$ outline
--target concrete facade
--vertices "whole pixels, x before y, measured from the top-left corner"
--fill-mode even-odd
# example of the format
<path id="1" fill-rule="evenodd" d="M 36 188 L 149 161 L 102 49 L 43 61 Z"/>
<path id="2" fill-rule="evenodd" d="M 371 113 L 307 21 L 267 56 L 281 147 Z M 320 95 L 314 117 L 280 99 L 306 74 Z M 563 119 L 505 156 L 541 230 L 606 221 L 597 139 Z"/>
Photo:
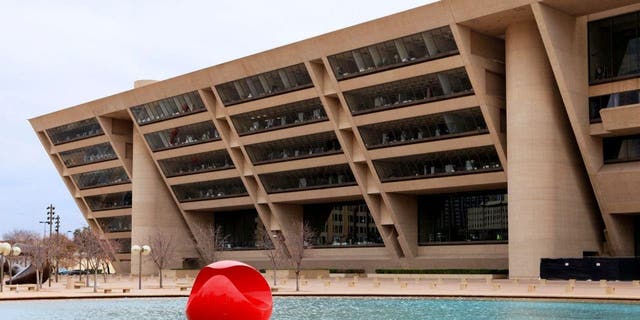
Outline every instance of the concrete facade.
<path id="1" fill-rule="evenodd" d="M 634 0 L 521 0 L 497 1 L 445 0 L 163 81 L 138 80 L 134 89 L 29 120 L 88 222 L 109 238 L 141 245 L 154 233 L 171 234 L 179 244 L 173 267 L 181 267 L 182 261 L 199 258 L 197 228 L 216 221 L 217 214 L 254 211 L 262 224 L 281 238 L 289 253 L 304 252 L 304 268 L 360 268 L 370 270 L 384 268 L 437 269 L 509 269 L 512 277 L 537 278 L 539 258 L 580 257 L 586 252 L 614 256 L 634 255 L 634 216 L 640 214 L 640 202 L 634 193 L 640 185 L 640 165 L 633 161 L 610 164 L 603 162 L 603 139 L 640 134 L 640 104 L 601 109 L 602 123 L 589 121 L 589 97 L 640 89 L 640 75 L 589 85 L 588 22 L 640 10 Z M 372 245 L 366 241 L 346 245 L 303 248 L 300 235 L 307 211 L 315 205 L 354 202 L 365 204 L 381 239 Z M 455 195 L 487 192 L 491 190 L 508 190 L 508 241 L 498 228 L 474 233 L 463 221 L 447 237 L 436 225 L 446 219 L 435 214 L 439 197 L 453 204 Z M 245 261 L 260 268 L 270 267 L 263 250 L 228 248 L 219 257 Z M 121 247 L 115 265 L 121 271 L 137 270 L 138 260 Z M 506 198 L 481 202 L 481 208 L 506 205 Z M 281 151 L 308 143 L 308 153 Z M 104 152 L 94 147 L 107 142 L 113 151 Z M 463 130 L 466 120 L 473 118 L 477 125 Z M 324 150 L 331 140 L 340 145 L 338 149 Z M 432 134 L 422 132 L 434 122 Z M 154 272 L 149 262 L 143 273 Z M 457 209 L 464 222 L 467 212 Z"/>

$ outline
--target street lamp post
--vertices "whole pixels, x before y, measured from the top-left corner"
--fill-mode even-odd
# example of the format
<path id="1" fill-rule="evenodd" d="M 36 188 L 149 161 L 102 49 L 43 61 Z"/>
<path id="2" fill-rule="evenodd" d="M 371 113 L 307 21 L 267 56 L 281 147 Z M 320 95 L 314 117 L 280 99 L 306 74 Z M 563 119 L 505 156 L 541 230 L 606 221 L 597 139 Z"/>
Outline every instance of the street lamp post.
<path id="1" fill-rule="evenodd" d="M 53 233 L 52 235 L 53 230 L 53 226 L 55 222 L 56 218 L 55 207 L 51 204 L 45 209 L 47 209 L 46 216 L 46 221 L 45 223 L 49 225 L 49 233 L 50 241 L 53 240 Z M 51 287 L 52 277 L 50 276 L 48 280 L 48 284 L 50 288 Z M 51 256 L 51 252 L 47 252 L 47 260 L 51 261 L 50 260 Z M 50 264 L 49 269 L 51 275 L 51 270 L 52 266 Z M 57 281 L 57 269 L 56 271 L 56 283 Z"/>
<path id="2" fill-rule="evenodd" d="M 39 223 L 43 224 L 43 239 L 46 238 L 46 225 L 49 223 L 46 221 L 39 221 Z"/>
<path id="3" fill-rule="evenodd" d="M 141 284 L 142 278 L 141 274 L 142 270 L 142 256 L 145 255 L 143 256 L 149 255 L 149 254 L 151 250 L 150 246 L 146 245 L 138 246 L 140 245 L 133 245 L 131 248 L 131 252 L 134 254 L 138 254 L 139 256 L 139 266 L 138 279 L 139 284 L 138 289 L 141 290 Z"/>
<path id="4" fill-rule="evenodd" d="M 52 236 L 52 232 L 54 220 L 55 212 L 55 207 L 51 204 L 45 209 L 49 210 L 47 212 L 46 223 L 49 224 L 49 234 L 50 238 Z"/>
<path id="5" fill-rule="evenodd" d="M 21 253 L 21 249 L 20 248 L 16 246 L 11 246 L 9 243 L 5 242 L 4 243 L 0 243 L 0 262 L 1 260 L 0 267 L 0 293 L 3 292 L 4 278 L 4 265 L 6 257 L 7 256 L 12 256 L 10 255 L 16 256 L 20 254 Z"/>

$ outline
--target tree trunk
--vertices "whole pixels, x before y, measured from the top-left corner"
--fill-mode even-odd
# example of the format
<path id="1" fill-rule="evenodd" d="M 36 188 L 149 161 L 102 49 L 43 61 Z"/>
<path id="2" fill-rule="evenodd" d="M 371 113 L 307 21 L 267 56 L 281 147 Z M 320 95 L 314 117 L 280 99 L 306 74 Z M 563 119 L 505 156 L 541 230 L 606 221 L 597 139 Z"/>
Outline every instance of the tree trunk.
<path id="1" fill-rule="evenodd" d="M 273 285 L 276 286 L 277 284 L 277 270 L 276 270 L 274 265 L 273 274 Z"/>
<path id="2" fill-rule="evenodd" d="M 49 287 L 51 287 L 52 281 L 52 277 L 51 277 L 53 269 L 53 268 L 50 264 L 48 270 L 49 271 L 48 284 Z M 48 259 L 47 262 L 49 262 Z M 43 272 L 44 274 L 44 269 Z"/>
<path id="3" fill-rule="evenodd" d="M 295 272 L 296 276 L 296 291 L 299 291 L 299 278 L 300 270 L 298 269 L 297 268 Z"/>
<path id="4" fill-rule="evenodd" d="M 12 276 L 13 278 L 12 271 L 12 266 L 8 259 L 7 260 L 7 261 L 9 265 L 9 272 L 8 270 L 9 276 L 9 285 L 12 285 Z M 6 257 L 5 258 L 6 260 Z"/>
<path id="5" fill-rule="evenodd" d="M 40 269 L 36 268 L 36 290 L 39 291 L 40 287 L 39 289 L 40 283 L 40 275 L 39 270 Z"/>
<path id="6" fill-rule="evenodd" d="M 94 275 L 93 279 L 94 277 L 93 292 L 96 293 L 97 291 L 97 264 L 96 267 L 94 270 Z M 88 276 L 87 277 L 88 279 Z"/>
<path id="7" fill-rule="evenodd" d="M 163 279 L 162 268 L 159 268 L 159 274 L 160 280 L 159 278 L 159 283 L 161 290 L 163 287 Z"/>
<path id="8" fill-rule="evenodd" d="M 82 279 L 82 273 L 83 275 L 82 268 L 82 260 L 79 260 L 78 262 L 78 266 L 80 271 L 78 275 L 79 276 L 78 281 L 80 282 L 84 281 Z"/>

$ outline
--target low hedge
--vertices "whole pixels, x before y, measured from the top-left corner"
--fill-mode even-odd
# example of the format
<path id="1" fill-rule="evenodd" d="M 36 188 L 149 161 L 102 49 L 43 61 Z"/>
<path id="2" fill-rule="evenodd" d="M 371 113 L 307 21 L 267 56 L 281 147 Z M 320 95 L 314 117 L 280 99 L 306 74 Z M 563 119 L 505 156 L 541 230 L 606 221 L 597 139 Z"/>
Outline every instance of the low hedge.
<path id="1" fill-rule="evenodd" d="M 362 274 L 366 273 L 364 269 L 329 269 L 329 273 L 351 274 Z"/>
<path id="2" fill-rule="evenodd" d="M 499 269 L 376 269 L 374 273 L 381 274 L 494 274 L 507 275 L 509 270 Z"/>

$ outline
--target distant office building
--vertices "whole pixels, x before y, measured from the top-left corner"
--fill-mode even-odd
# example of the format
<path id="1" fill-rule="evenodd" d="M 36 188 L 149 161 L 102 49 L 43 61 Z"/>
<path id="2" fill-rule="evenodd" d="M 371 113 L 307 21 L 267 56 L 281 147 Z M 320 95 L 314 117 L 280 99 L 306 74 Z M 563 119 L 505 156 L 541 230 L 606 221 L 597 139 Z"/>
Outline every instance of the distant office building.
<path id="1" fill-rule="evenodd" d="M 227 236 L 221 258 L 242 260 L 261 268 L 270 266 L 261 248 L 260 230 L 264 224 L 291 252 L 304 246 L 299 236 L 304 225 L 316 234 L 306 245 L 305 268 L 409 268 L 414 269 L 459 268 L 509 269 L 513 277 L 537 277 L 540 259 L 589 255 L 637 256 L 640 248 L 640 60 L 640 4 L 635 0 L 509 0 L 501 1 L 446 0 L 163 81 L 140 81 L 134 89 L 29 120 L 88 223 L 119 243 L 116 267 L 127 273 L 131 268 L 130 244 L 145 244 L 155 231 L 180 239 L 176 267 L 197 263 L 201 257 L 196 245 L 196 230 L 204 226 L 218 226 Z"/>

